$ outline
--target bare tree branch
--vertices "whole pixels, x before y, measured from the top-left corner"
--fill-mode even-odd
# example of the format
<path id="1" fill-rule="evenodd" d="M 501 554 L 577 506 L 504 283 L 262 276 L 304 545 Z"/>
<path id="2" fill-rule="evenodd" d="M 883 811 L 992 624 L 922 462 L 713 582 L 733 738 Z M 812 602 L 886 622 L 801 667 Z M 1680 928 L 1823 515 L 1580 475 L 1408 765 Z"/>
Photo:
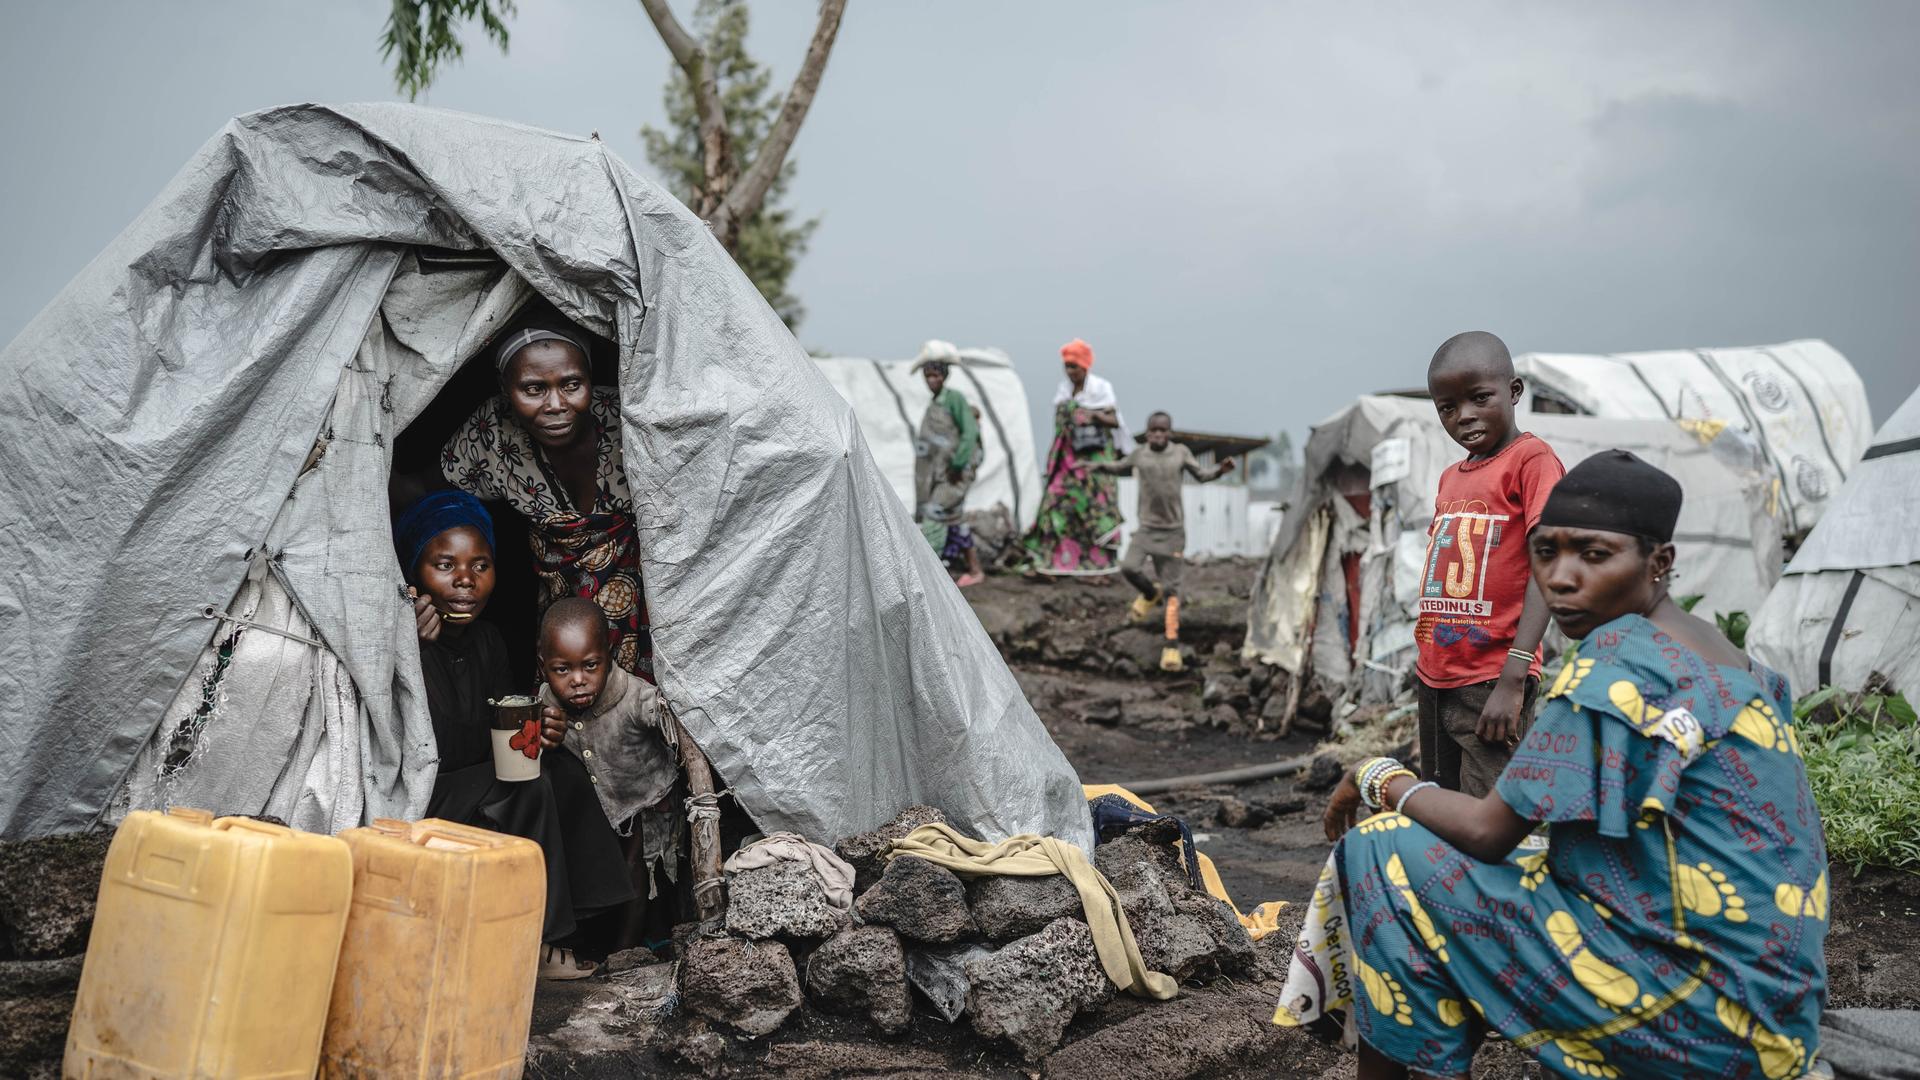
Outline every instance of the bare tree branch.
<path id="1" fill-rule="evenodd" d="M 666 0 L 639 0 L 676 63 L 685 74 L 692 89 L 700 129 L 704 178 L 695 212 L 710 222 L 723 206 L 734 175 L 731 140 L 715 71 L 704 48 L 675 17 Z"/>
<path id="2" fill-rule="evenodd" d="M 782 167 L 815 96 L 842 19 L 846 0 L 821 0 L 819 20 L 803 62 L 783 102 L 782 109 L 751 164 L 727 192 L 720 193 L 720 203 L 715 213 L 703 215 L 726 244 L 739 224 L 757 213 Z M 664 5 L 662 0 L 641 0 L 651 8 L 656 4 Z"/>

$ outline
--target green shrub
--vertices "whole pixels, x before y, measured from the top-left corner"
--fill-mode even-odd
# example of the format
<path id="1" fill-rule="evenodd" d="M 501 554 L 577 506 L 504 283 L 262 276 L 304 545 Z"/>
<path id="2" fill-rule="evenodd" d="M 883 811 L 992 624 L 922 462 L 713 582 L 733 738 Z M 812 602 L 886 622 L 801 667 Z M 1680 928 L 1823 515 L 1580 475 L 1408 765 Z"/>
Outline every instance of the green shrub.
<path id="1" fill-rule="evenodd" d="M 1810 784 L 1824 821 L 1830 858 L 1850 866 L 1855 873 L 1872 866 L 1920 871 L 1920 736 L 1920 727 L 1912 704 L 1896 693 L 1849 694 L 1827 686 L 1802 698 L 1795 706 L 1795 719 L 1803 721 L 1817 713 L 1834 717 L 1829 723 L 1801 724 L 1799 734 Z"/>
<path id="2" fill-rule="evenodd" d="M 1746 611 L 1734 611 L 1726 614 L 1715 613 L 1715 622 L 1721 633 L 1738 649 L 1745 650 L 1747 634 L 1752 620 Z"/>

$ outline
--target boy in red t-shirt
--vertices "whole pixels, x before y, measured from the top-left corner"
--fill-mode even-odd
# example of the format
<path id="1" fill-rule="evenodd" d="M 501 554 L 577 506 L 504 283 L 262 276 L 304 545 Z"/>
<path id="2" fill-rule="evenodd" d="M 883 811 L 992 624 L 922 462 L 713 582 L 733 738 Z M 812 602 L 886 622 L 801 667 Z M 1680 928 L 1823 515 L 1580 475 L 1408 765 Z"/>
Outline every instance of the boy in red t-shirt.
<path id="1" fill-rule="evenodd" d="M 1538 647 L 1550 616 L 1545 602 L 1532 582 L 1526 539 L 1565 468 L 1545 441 L 1515 429 L 1514 409 L 1523 390 L 1504 342 L 1490 333 L 1468 331 L 1444 342 L 1429 364 L 1428 389 L 1444 428 L 1470 455 L 1444 471 L 1440 479 L 1416 624 L 1419 732 L 1422 766 L 1430 780 L 1477 797 L 1491 790 L 1531 719 L 1539 674 Z"/>

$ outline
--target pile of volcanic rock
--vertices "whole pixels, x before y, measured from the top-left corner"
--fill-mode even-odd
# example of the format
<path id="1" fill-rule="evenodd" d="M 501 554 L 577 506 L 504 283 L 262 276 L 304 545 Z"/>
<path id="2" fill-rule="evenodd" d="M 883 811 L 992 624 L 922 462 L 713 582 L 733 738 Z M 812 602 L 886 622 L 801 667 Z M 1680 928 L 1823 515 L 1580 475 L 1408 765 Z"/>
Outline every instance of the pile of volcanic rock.
<path id="1" fill-rule="evenodd" d="M 1029 1062 L 1052 1052 L 1076 1015 L 1105 1006 L 1115 992 L 1100 963 L 1077 890 L 1063 877 L 983 877 L 968 881 L 931 862 L 910 856 L 885 857 L 893 843 L 924 823 L 945 821 L 940 811 L 917 805 L 880 830 L 839 840 L 834 851 L 857 870 L 853 910 L 834 908 L 810 867 L 795 862 L 730 873 L 725 936 L 703 936 L 685 927 L 680 944 L 680 1005 L 709 1041 L 722 1031 L 753 1039 L 775 1032 L 806 1000 L 823 1012 L 865 1018 L 882 1036 L 905 1033 L 918 1010 L 950 1023 L 966 1023 L 981 1037 L 1003 1040 Z M 1148 967 L 1184 981 L 1248 973 L 1255 963 L 1254 945 L 1230 909 L 1190 881 L 1182 860 L 1177 823 L 1162 821 L 1138 825 L 1096 848 L 1094 863 L 1114 887 Z"/>
<path id="2" fill-rule="evenodd" d="M 18 842 L 0 842 L 0 1018 L 0 1077 L 58 1077 L 70 1015 L 73 1008 L 96 903 L 98 885 L 111 833 L 62 835 Z"/>

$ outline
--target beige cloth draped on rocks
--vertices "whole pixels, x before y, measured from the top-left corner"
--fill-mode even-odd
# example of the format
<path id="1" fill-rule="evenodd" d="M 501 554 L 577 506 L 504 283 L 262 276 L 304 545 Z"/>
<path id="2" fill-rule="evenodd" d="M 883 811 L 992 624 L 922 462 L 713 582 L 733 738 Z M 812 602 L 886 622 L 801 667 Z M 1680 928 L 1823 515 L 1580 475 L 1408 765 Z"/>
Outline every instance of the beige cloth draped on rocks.
<path id="1" fill-rule="evenodd" d="M 1111 885 L 1079 848 L 1055 838 L 1022 833 L 993 845 L 963 835 L 944 824 L 932 823 L 916 828 L 887 852 L 888 859 L 903 855 L 919 857 L 965 877 L 992 875 L 1037 877 L 1058 874 L 1066 876 L 1078 892 L 1103 970 L 1116 987 L 1141 997 L 1165 1000 L 1175 997 L 1178 987 L 1175 979 L 1146 967 L 1126 916 Z"/>

